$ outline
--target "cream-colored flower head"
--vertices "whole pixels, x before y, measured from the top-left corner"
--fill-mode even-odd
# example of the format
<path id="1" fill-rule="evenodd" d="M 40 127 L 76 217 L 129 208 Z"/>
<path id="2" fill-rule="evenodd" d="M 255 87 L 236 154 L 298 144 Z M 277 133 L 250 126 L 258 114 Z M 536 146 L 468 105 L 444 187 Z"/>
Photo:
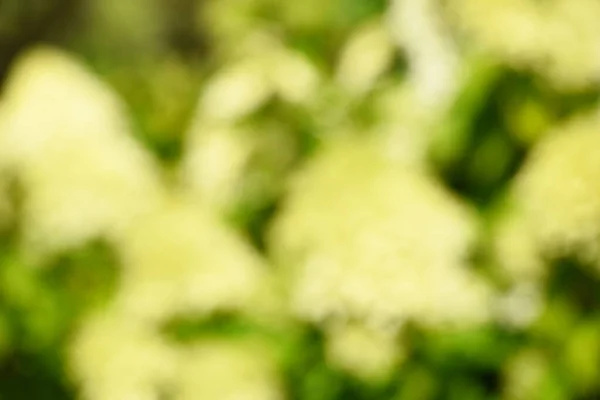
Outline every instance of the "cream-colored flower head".
<path id="1" fill-rule="evenodd" d="M 215 123 L 213 122 L 230 123 L 245 117 L 258 109 L 268 101 L 272 96 L 277 95 L 287 101 L 294 103 L 303 103 L 309 100 L 317 89 L 321 78 L 319 70 L 302 54 L 285 46 L 278 38 L 266 32 L 257 31 L 240 40 L 238 53 L 228 57 L 225 63 L 217 73 L 208 80 L 199 101 L 197 112 L 197 118 L 204 122 Z"/>
<path id="2" fill-rule="evenodd" d="M 216 339 L 207 339 L 193 345 L 184 351 L 176 385 L 178 394 L 174 397 L 178 400 L 280 400 L 284 399 L 283 389 L 276 372 L 274 360 L 268 349 L 258 343 L 243 341 Z"/>
<path id="3" fill-rule="evenodd" d="M 472 37 L 476 43 L 515 66 L 531 68 L 544 74 L 560 87 L 582 87 L 587 85 L 600 83 L 600 26 L 597 22 L 600 17 L 600 3 L 594 0 L 561 0 L 549 2 L 539 2 L 532 0 L 492 0 L 488 1 L 468 0 L 451 0 L 448 4 L 451 13 L 458 25 Z"/>
<path id="4" fill-rule="evenodd" d="M 252 300 L 257 296 L 266 278 L 266 270 L 260 258 L 244 241 L 201 206 L 183 198 L 173 198 L 165 201 L 161 206 L 146 214 L 131 226 L 118 246 L 123 264 L 119 301 L 124 309 L 139 317 L 161 320 L 174 314 L 186 313 L 207 314 L 216 311 L 229 311 L 252 307 Z"/>
<path id="5" fill-rule="evenodd" d="M 86 319 L 72 340 L 69 350 L 70 367 L 74 378 L 80 387 L 81 398 L 88 400 L 112 400 L 116 399 L 153 400 L 160 398 L 160 393 L 167 391 L 177 372 L 179 355 L 175 347 L 169 344 L 152 329 L 127 315 L 111 310 Z"/>
<path id="6" fill-rule="evenodd" d="M 473 213 L 439 184 L 433 177 L 407 169 L 386 159 L 379 147 L 363 140 L 350 140 L 334 144 L 312 159 L 293 181 L 289 195 L 271 233 L 271 252 L 286 275 L 292 311 L 301 319 L 318 324 L 330 332 L 329 354 L 331 362 L 364 377 L 381 376 L 393 366 L 396 355 L 382 356 L 386 351 L 396 348 L 394 340 L 402 324 L 408 320 L 435 327 L 462 326 L 483 322 L 489 315 L 490 292 L 485 284 L 468 269 L 467 256 L 476 234 L 476 223 Z M 362 361 L 348 344 L 356 341 L 379 351 Z"/>
<path id="7" fill-rule="evenodd" d="M 255 144 L 252 136 L 257 134 L 245 128 L 229 125 L 215 126 L 207 121 L 198 121 L 192 128 L 189 133 L 187 148 L 182 168 L 182 180 L 185 187 L 212 207 L 218 210 L 230 210 L 239 200 L 242 184 L 246 175 L 248 164 L 254 150 Z"/>
<path id="8" fill-rule="evenodd" d="M 250 209 L 260 208 L 264 202 L 272 199 L 279 190 L 282 176 L 295 156 L 296 146 L 288 126 L 274 118 L 254 118 L 257 111 L 275 97 L 294 104 L 305 104 L 313 99 L 321 80 L 320 72 L 308 59 L 297 52 L 286 47 L 275 36 L 259 32 L 245 39 L 243 49 L 209 80 L 199 100 L 194 118 L 186 135 L 186 150 L 183 160 L 181 172 L 182 183 L 189 191 L 220 212 L 228 213 L 243 207 Z"/>
<path id="9" fill-rule="evenodd" d="M 256 210 L 280 193 L 285 176 L 296 154 L 297 146 L 287 127 L 273 121 L 267 121 L 236 125 L 216 125 L 200 121 L 189 132 L 187 149 L 182 164 L 181 175 L 183 187 L 191 194 L 219 212 L 230 214 L 240 210 Z"/>
<path id="10" fill-rule="evenodd" d="M 351 35 L 342 51 L 336 73 L 337 83 L 347 92 L 359 97 L 371 91 L 370 101 L 375 117 L 369 131 L 386 141 L 386 152 L 392 157 L 412 165 L 423 166 L 427 164 L 431 145 L 435 140 L 438 125 L 442 123 L 450 107 L 455 101 L 459 91 L 472 77 L 475 65 L 465 60 L 451 36 L 447 33 L 441 17 L 441 10 L 436 0 L 393 0 L 382 18 L 368 21 L 362 25 Z M 392 67 L 394 55 L 399 51 L 406 57 L 407 71 L 401 78 Z"/>
<path id="11" fill-rule="evenodd" d="M 395 50 L 390 34 L 380 20 L 375 20 L 367 23 L 362 26 L 349 38 L 347 43 L 342 50 L 336 73 L 336 78 L 339 84 L 351 94 L 356 95 L 363 95 L 373 87 L 379 77 L 391 66 Z"/>
<path id="12" fill-rule="evenodd" d="M 273 91 L 260 60 L 252 58 L 225 66 L 207 83 L 198 108 L 209 120 L 228 122 L 245 116 L 260 107 L 272 95 Z"/>
<path id="13" fill-rule="evenodd" d="M 491 220 L 491 254 L 498 271 L 510 286 L 506 292 L 496 298 L 496 318 L 502 323 L 514 328 L 524 328 L 537 319 L 543 308 L 544 285 L 548 272 L 548 266 L 541 252 L 532 229 L 527 218 L 518 207 L 511 203 L 503 205 Z"/>
<path id="14" fill-rule="evenodd" d="M 114 236 L 141 210 L 159 196 L 158 173 L 150 157 L 131 137 L 122 105 L 110 89 L 94 77 L 77 61 L 56 50 L 41 48 L 29 52 L 16 63 L 10 76 L 4 97 L 4 115 L 0 133 L 0 156 L 11 172 L 17 176 L 25 191 L 24 216 L 25 239 L 33 251 L 58 251 L 82 244 L 87 240 L 101 235 Z"/>
<path id="15" fill-rule="evenodd" d="M 589 262 L 600 262 L 600 180 L 600 118 L 596 115 L 577 118 L 557 128 L 543 138 L 533 150 L 517 179 L 516 193 L 537 243 L 546 254 L 553 256 L 576 255 Z"/>
<path id="16" fill-rule="evenodd" d="M 283 209 L 272 231 L 271 250 L 279 264 L 289 273 L 292 309 L 302 318 L 319 323 L 329 319 L 360 320 L 375 326 L 390 326 L 411 319 L 427 324 L 476 322 L 486 318 L 487 288 L 467 269 L 466 258 L 476 234 L 474 215 L 432 177 L 411 171 L 389 162 L 373 147 L 361 140 L 336 144 L 315 157 L 295 179 Z"/>
<path id="17" fill-rule="evenodd" d="M 257 339 L 201 338 L 189 345 L 172 341 L 162 335 L 160 324 L 148 323 L 120 309 L 117 304 L 112 304 L 109 308 L 86 318 L 81 322 L 69 346 L 68 355 L 70 373 L 77 384 L 82 399 L 97 400 L 131 399 L 136 400 L 157 400 L 166 396 L 178 400 L 196 399 L 217 400 L 279 400 L 284 398 L 283 387 L 277 374 L 275 354 L 267 343 Z"/>
<path id="18" fill-rule="evenodd" d="M 407 57 L 408 65 L 408 83 L 411 87 L 415 101 L 422 107 L 427 108 L 429 113 L 437 112 L 436 108 L 444 108 L 452 101 L 461 82 L 462 57 L 456 44 L 446 30 L 438 2 L 434 0 L 422 0 L 418 1 L 402 0 L 392 0 L 387 13 L 387 24 L 395 40 L 403 49 Z"/>
<path id="19" fill-rule="evenodd" d="M 527 217 L 515 207 L 505 207 L 492 221 L 492 254 L 503 276 L 512 282 L 526 281 L 535 282 L 543 280 L 546 275 L 546 265 L 540 252 L 533 232 L 534 228 L 529 225 Z"/>
<path id="20" fill-rule="evenodd" d="M 384 380 L 389 378 L 389 373 L 402 362 L 405 356 L 403 349 L 393 331 L 382 331 L 378 329 L 372 329 L 361 324 L 341 324 L 343 325 L 328 327 L 326 334 L 326 357 L 328 362 L 333 365 L 365 380 L 372 381 Z"/>

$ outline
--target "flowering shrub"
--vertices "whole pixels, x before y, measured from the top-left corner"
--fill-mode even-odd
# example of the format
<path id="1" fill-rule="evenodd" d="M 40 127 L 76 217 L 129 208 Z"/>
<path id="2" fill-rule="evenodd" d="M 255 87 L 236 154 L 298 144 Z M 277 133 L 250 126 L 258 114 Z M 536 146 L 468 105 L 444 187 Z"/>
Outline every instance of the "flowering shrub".
<path id="1" fill-rule="evenodd" d="M 0 399 L 158 400 L 507 399 L 583 399 L 599 397 L 600 349 L 600 251 L 600 109 L 598 105 L 600 66 L 599 6 L 592 0 L 521 1 L 421 0 L 302 2 L 268 0 L 90 1 L 85 5 L 55 0 L 25 13 L 17 1 L 0 5 L 0 40 L 15 44 L 0 95 Z M 20 39 L 23 14 L 45 44 Z M 32 25 L 47 18 L 57 23 L 38 33 Z M 71 22 L 63 27 L 59 10 L 73 10 Z"/>

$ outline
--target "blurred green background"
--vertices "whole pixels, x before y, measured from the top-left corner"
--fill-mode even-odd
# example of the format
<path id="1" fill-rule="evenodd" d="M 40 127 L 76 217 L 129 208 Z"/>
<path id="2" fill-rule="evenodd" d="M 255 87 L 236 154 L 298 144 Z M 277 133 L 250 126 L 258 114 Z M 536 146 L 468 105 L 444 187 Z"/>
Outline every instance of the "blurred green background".
<path id="1" fill-rule="evenodd" d="M 493 399 L 600 399 L 600 4 L 595 0 L 330 0 L 0 0 L 0 399 L 180 400 Z"/>

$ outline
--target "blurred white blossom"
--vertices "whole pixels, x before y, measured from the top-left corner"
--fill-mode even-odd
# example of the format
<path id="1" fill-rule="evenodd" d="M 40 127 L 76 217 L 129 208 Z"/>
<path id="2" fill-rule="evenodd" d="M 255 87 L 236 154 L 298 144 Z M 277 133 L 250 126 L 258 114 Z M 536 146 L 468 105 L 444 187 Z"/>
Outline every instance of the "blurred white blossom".
<path id="1" fill-rule="evenodd" d="M 268 349 L 259 343 L 217 339 L 208 339 L 193 345 L 185 351 L 179 371 L 177 382 L 179 393 L 175 398 L 179 400 L 281 400 L 285 398 L 281 383 L 278 377 L 274 360 Z"/>
<path id="2" fill-rule="evenodd" d="M 527 327 L 541 315 L 544 308 L 543 288 L 539 283 L 524 280 L 517 283 L 506 293 L 502 296 L 498 297 L 496 303 L 498 320 L 505 325 L 512 328 L 521 329 Z"/>
<path id="3" fill-rule="evenodd" d="M 268 66 L 269 76 L 277 94 L 287 101 L 294 103 L 302 104 L 312 100 L 322 82 L 321 72 L 308 58 L 297 51 L 282 46 L 275 49 L 269 61 L 270 65 Z"/>
<path id="4" fill-rule="evenodd" d="M 492 254 L 504 277 L 514 282 L 525 281 L 531 281 L 536 282 L 544 279 L 547 272 L 545 263 L 533 233 L 534 228 L 529 225 L 527 217 L 520 212 L 515 206 L 501 210 L 492 222 Z"/>
<path id="5" fill-rule="evenodd" d="M 418 1 L 404 0 L 394 0 L 388 11 L 388 24 L 394 35 L 396 42 L 403 48 L 406 53 L 409 65 L 409 85 L 413 88 L 416 101 L 426 108 L 444 107 L 448 101 L 452 100 L 460 84 L 462 60 L 457 47 L 443 25 L 441 10 L 439 5 L 433 0 L 422 0 Z"/>
<path id="6" fill-rule="evenodd" d="M 553 81 L 558 87 L 569 88 L 576 88 L 600 83 L 600 26 L 597 22 L 600 17 L 600 3 L 594 0 L 560 0 L 549 2 L 540 2 L 532 0 L 493 0 L 484 2 L 476 0 L 453 0 L 448 3 L 449 13 L 458 26 L 469 35 L 477 45 L 515 66 L 531 68 L 542 73 Z"/>
<path id="7" fill-rule="evenodd" d="M 212 126 L 206 122 L 200 121 L 189 131 L 187 147 L 182 172 L 184 185 L 190 190 L 196 193 L 208 204 L 218 209 L 229 209 L 239 199 L 241 182 L 245 177 L 248 163 L 253 151 L 253 141 L 251 135 L 256 133 L 242 127 L 225 125 L 219 126 Z"/>
<path id="8" fill-rule="evenodd" d="M 260 258 L 251 247 L 197 202 L 175 196 L 145 215 L 130 227 L 123 239 L 117 246 L 124 266 L 121 279 L 121 290 L 117 298 L 123 308 L 134 315 L 152 320 L 163 320 L 169 316 L 187 313 L 204 315 L 217 311 L 230 311 L 253 307 L 251 300 L 258 297 L 260 289 L 265 289 L 267 271 Z"/>
<path id="9" fill-rule="evenodd" d="M 56 50 L 41 48 L 29 52 L 15 65 L 4 94 L 4 115 L 0 136 L 0 157 L 8 170 L 19 179 L 25 192 L 24 217 L 25 239 L 32 252 L 60 251 L 83 244 L 87 240 L 101 236 L 115 237 L 144 208 L 160 197 L 159 175 L 155 163 L 132 138 L 123 106 L 113 93 L 74 59 Z"/>
<path id="10" fill-rule="evenodd" d="M 389 33 L 384 25 L 379 21 L 372 21 L 357 29 L 348 40 L 345 46 L 342 50 L 337 70 L 337 79 L 341 85 L 351 93 L 357 95 L 362 95 L 372 88 L 377 78 L 388 69 L 391 65 L 395 51 L 394 45 Z"/>
<path id="11" fill-rule="evenodd" d="M 329 327 L 326 333 L 326 354 L 328 362 L 362 379 L 374 381 L 387 379 L 390 371 L 404 360 L 405 355 L 393 331 L 384 331 L 376 329 L 371 329 L 360 324 L 345 324 Z"/>
<path id="12" fill-rule="evenodd" d="M 578 117 L 562 126 L 555 127 L 552 132 L 546 135 L 533 150 L 517 178 L 517 194 L 531 230 L 540 248 L 547 254 L 552 256 L 577 255 L 584 261 L 597 263 L 600 259 L 600 250 L 598 246 L 600 235 L 600 185 L 598 179 L 600 172 L 600 120 L 597 114 Z"/>
<path id="13" fill-rule="evenodd" d="M 222 121 L 230 121 L 244 116 L 260 107 L 269 97 L 273 93 L 273 89 L 269 82 L 263 65 L 255 60 L 244 60 L 237 64 L 226 67 L 219 71 L 215 77 L 206 84 L 200 104 L 201 111 L 209 120 Z"/>
<path id="14" fill-rule="evenodd" d="M 281 192 L 285 176 L 296 155 L 297 146 L 291 133 L 287 127 L 275 121 L 266 120 L 243 124 L 211 124 L 203 120 L 197 120 L 187 132 L 186 150 L 181 167 L 181 183 L 186 192 L 205 203 L 212 209 L 227 215 L 240 210 L 258 210 Z"/>
<path id="15" fill-rule="evenodd" d="M 113 310 L 100 313 L 85 320 L 70 345 L 69 352 L 71 373 L 80 386 L 82 398 L 88 400 L 112 400 L 116 399 L 137 400 L 157 400 L 161 398 L 161 392 L 165 393 L 178 371 L 178 354 L 174 346 L 170 345 L 150 326 L 143 324 L 127 315 Z"/>
<path id="16" fill-rule="evenodd" d="M 205 338 L 186 346 L 163 338 L 158 325 L 146 323 L 113 307 L 84 320 L 69 347 L 71 373 L 80 387 L 82 398 L 88 400 L 119 399 L 130 400 L 156 400 L 169 396 L 179 400 L 197 399 L 216 400 L 283 400 L 284 396 L 277 372 L 274 355 L 265 343 L 249 340 Z"/>
<path id="17" fill-rule="evenodd" d="M 337 143 L 316 156 L 295 178 L 283 210 L 279 216 L 271 233 L 271 249 L 289 284 L 291 308 L 299 317 L 326 326 L 332 321 L 339 323 L 358 321 L 373 329 L 396 330 L 407 320 L 415 320 L 428 326 L 453 325 L 463 326 L 484 321 L 488 317 L 490 292 L 485 283 L 468 270 L 467 257 L 476 235 L 477 226 L 472 212 L 443 188 L 433 178 L 392 163 L 380 154 L 375 147 L 361 141 Z"/>

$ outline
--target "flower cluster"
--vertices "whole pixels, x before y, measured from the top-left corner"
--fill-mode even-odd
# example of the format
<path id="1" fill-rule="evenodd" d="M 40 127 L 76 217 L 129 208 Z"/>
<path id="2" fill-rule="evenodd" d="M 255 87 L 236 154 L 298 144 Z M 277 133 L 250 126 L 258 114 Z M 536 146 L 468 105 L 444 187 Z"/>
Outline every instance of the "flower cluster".
<path id="1" fill-rule="evenodd" d="M 201 203 L 178 194 L 164 183 L 152 158 L 132 137 L 121 106 L 112 92 L 69 56 L 49 49 L 41 49 L 28 54 L 16 67 L 4 99 L 1 140 L 4 169 L 22 184 L 25 196 L 23 214 L 25 253 L 37 255 L 29 261 L 34 264 L 95 239 L 105 239 L 115 247 L 122 269 L 117 291 L 110 304 L 82 321 L 71 347 L 73 374 L 81 384 L 84 397 L 91 399 L 154 399 L 164 391 L 175 391 L 181 399 L 196 398 L 194 377 L 175 382 L 175 376 L 188 376 L 198 363 L 222 362 L 232 366 L 222 369 L 221 384 L 232 379 L 241 380 L 232 393 L 203 392 L 202 399 L 236 398 L 241 392 L 250 399 L 276 399 L 280 397 L 269 372 L 260 372 L 266 362 L 260 354 L 238 350 L 235 344 L 199 344 L 205 349 L 189 354 L 160 336 L 160 327 L 172 316 L 189 314 L 206 317 L 215 312 L 254 311 L 259 290 L 267 290 L 265 270 L 259 256 Z"/>
<path id="2" fill-rule="evenodd" d="M 271 233 L 274 256 L 287 276 L 292 310 L 301 318 L 326 326 L 357 321 L 372 329 L 396 332 L 405 321 L 417 321 L 429 326 L 474 324 L 485 321 L 489 316 L 490 291 L 484 282 L 469 270 L 468 258 L 477 230 L 477 221 L 472 211 L 449 193 L 432 177 L 411 170 L 386 158 L 376 145 L 357 140 L 335 145 L 319 154 L 295 177 L 283 211 Z"/>
<path id="3" fill-rule="evenodd" d="M 521 171 L 516 186 L 516 192 L 528 225 L 537 243 L 545 253 L 554 256 L 576 255 L 586 262 L 595 263 L 599 260 L 598 246 L 600 235 L 598 224 L 600 220 L 600 205 L 597 194 L 600 190 L 596 179 L 600 171 L 600 160 L 597 149 L 600 142 L 598 115 L 594 114 L 586 116 L 580 116 L 547 134 L 535 148 Z"/>
<path id="4" fill-rule="evenodd" d="M 596 22 L 600 15 L 600 6 L 595 0 L 562 0 L 543 3 L 532 0 L 494 0 L 483 2 L 472 0 L 453 0 L 448 2 L 449 14 L 460 30 L 466 33 L 481 48 L 518 67 L 531 68 L 545 75 L 559 87 L 566 88 L 577 88 L 598 84 L 600 77 L 600 53 L 598 49 L 598 38 L 600 34 L 600 28 Z"/>

